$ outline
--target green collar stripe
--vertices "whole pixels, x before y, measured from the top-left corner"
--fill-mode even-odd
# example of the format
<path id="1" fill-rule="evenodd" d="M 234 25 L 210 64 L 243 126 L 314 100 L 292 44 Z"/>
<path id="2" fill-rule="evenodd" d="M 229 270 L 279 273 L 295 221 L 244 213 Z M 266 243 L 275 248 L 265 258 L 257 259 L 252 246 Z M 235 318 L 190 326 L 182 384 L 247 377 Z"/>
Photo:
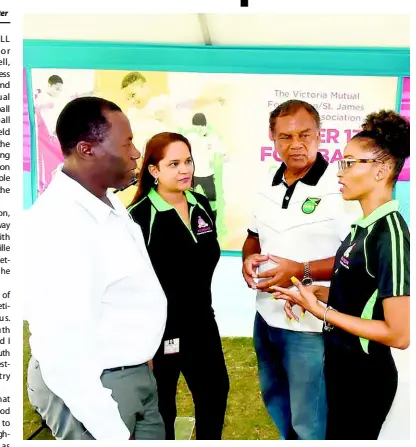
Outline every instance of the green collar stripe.
<path id="1" fill-rule="evenodd" d="M 167 211 L 175 208 L 169 204 L 158 194 L 154 188 L 151 188 L 150 193 L 149 191 L 148 197 L 154 207 L 155 207 L 157 211 Z"/>
<path id="2" fill-rule="evenodd" d="M 152 204 L 156 209 L 158 212 L 174 209 L 174 207 L 167 203 L 157 192 L 154 188 L 151 188 L 150 192 L 149 192 L 148 196 Z M 196 205 L 197 201 L 194 195 L 189 191 L 185 191 L 185 195 L 188 202 L 192 205 Z"/>
<path id="3" fill-rule="evenodd" d="M 138 202 L 132 205 L 127 208 L 128 212 L 131 212 L 132 210 L 146 199 L 146 197 L 143 198 Z"/>
<path id="4" fill-rule="evenodd" d="M 393 200 L 384 204 L 373 211 L 368 217 L 362 218 L 355 222 L 355 224 L 363 228 L 367 228 L 370 225 L 374 223 L 378 220 L 395 211 L 398 211 L 399 205 L 397 200 Z"/>

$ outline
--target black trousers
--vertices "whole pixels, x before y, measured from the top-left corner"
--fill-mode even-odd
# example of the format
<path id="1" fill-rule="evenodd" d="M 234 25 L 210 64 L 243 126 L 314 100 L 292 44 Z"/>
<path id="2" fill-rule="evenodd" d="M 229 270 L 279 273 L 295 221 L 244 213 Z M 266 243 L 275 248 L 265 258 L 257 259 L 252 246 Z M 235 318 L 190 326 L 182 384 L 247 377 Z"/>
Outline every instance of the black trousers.
<path id="1" fill-rule="evenodd" d="M 163 342 L 153 360 L 153 372 L 157 382 L 158 391 L 159 409 L 165 424 L 166 440 L 175 440 L 174 426 L 177 414 L 176 399 L 177 384 L 181 371 L 192 394 L 195 407 L 196 433 L 197 440 L 221 440 L 222 433 L 229 389 L 229 379 L 225 363 L 219 332 L 214 316 L 210 316 L 203 319 L 198 318 L 189 328 L 185 322 L 180 339 L 180 352 L 175 354 L 164 354 Z"/>
<path id="2" fill-rule="evenodd" d="M 393 402 L 397 389 L 398 378 L 395 364 L 392 355 L 374 356 L 359 352 L 354 353 L 338 348 L 325 346 L 325 374 L 327 391 L 328 413 L 326 440 L 376 440 Z"/>

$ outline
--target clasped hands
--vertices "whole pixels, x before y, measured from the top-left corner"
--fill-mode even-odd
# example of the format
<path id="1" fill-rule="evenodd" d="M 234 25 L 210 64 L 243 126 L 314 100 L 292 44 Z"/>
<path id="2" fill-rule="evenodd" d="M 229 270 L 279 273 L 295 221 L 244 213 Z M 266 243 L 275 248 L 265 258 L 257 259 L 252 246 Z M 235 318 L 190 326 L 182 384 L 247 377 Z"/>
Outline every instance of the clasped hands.
<path id="1" fill-rule="evenodd" d="M 244 279 L 250 288 L 272 294 L 273 298 L 286 300 L 284 308 L 286 314 L 289 319 L 299 321 L 298 317 L 293 313 L 292 309 L 293 305 L 298 305 L 301 309 L 302 315 L 307 311 L 318 317 L 323 309 L 314 293 L 318 290 L 319 286 L 310 286 L 306 287 L 302 285 L 298 278 L 302 278 L 304 274 L 304 267 L 302 263 L 272 255 L 266 255 L 254 254 L 247 257 L 244 262 L 242 271 Z M 277 266 L 266 271 L 257 274 L 256 271 L 261 264 L 270 261 L 274 262 Z M 255 279 L 264 279 L 264 281 L 255 282 Z M 288 289 L 295 284 L 297 289 Z"/>

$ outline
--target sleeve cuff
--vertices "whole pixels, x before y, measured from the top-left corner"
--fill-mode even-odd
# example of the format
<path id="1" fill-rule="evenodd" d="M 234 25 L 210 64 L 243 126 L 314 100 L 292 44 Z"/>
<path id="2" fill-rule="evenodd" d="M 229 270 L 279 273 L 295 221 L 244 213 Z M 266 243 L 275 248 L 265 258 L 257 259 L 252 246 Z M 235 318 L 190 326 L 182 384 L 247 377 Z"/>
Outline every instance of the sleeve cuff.
<path id="1" fill-rule="evenodd" d="M 382 300 L 390 298 L 397 298 L 405 296 L 410 296 L 410 291 L 406 291 L 406 289 L 403 293 L 396 295 L 393 292 L 389 293 L 380 293 L 377 297 L 378 300 Z"/>

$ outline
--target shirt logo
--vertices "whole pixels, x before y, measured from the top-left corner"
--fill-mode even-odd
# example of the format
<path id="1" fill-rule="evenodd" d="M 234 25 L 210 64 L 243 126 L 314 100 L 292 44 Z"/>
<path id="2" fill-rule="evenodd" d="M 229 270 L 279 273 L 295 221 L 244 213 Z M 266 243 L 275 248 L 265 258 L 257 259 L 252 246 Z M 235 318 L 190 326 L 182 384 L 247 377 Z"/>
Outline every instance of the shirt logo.
<path id="1" fill-rule="evenodd" d="M 351 253 L 351 252 L 356 245 L 356 243 L 354 243 L 354 244 L 347 248 L 342 257 L 341 258 L 340 262 L 345 268 L 349 269 L 349 263 L 350 261 L 348 259 Z"/>
<path id="2" fill-rule="evenodd" d="M 208 227 L 208 224 L 203 220 L 201 216 L 198 216 L 198 228 L 203 228 Z"/>
<path id="3" fill-rule="evenodd" d="M 212 230 L 208 223 L 205 222 L 201 216 L 198 216 L 198 225 L 197 234 L 212 232 Z"/>
<path id="4" fill-rule="evenodd" d="M 321 199 L 320 198 L 308 197 L 302 205 L 302 212 L 306 214 L 310 214 L 314 212 L 316 208 L 319 204 L 321 201 Z"/>

